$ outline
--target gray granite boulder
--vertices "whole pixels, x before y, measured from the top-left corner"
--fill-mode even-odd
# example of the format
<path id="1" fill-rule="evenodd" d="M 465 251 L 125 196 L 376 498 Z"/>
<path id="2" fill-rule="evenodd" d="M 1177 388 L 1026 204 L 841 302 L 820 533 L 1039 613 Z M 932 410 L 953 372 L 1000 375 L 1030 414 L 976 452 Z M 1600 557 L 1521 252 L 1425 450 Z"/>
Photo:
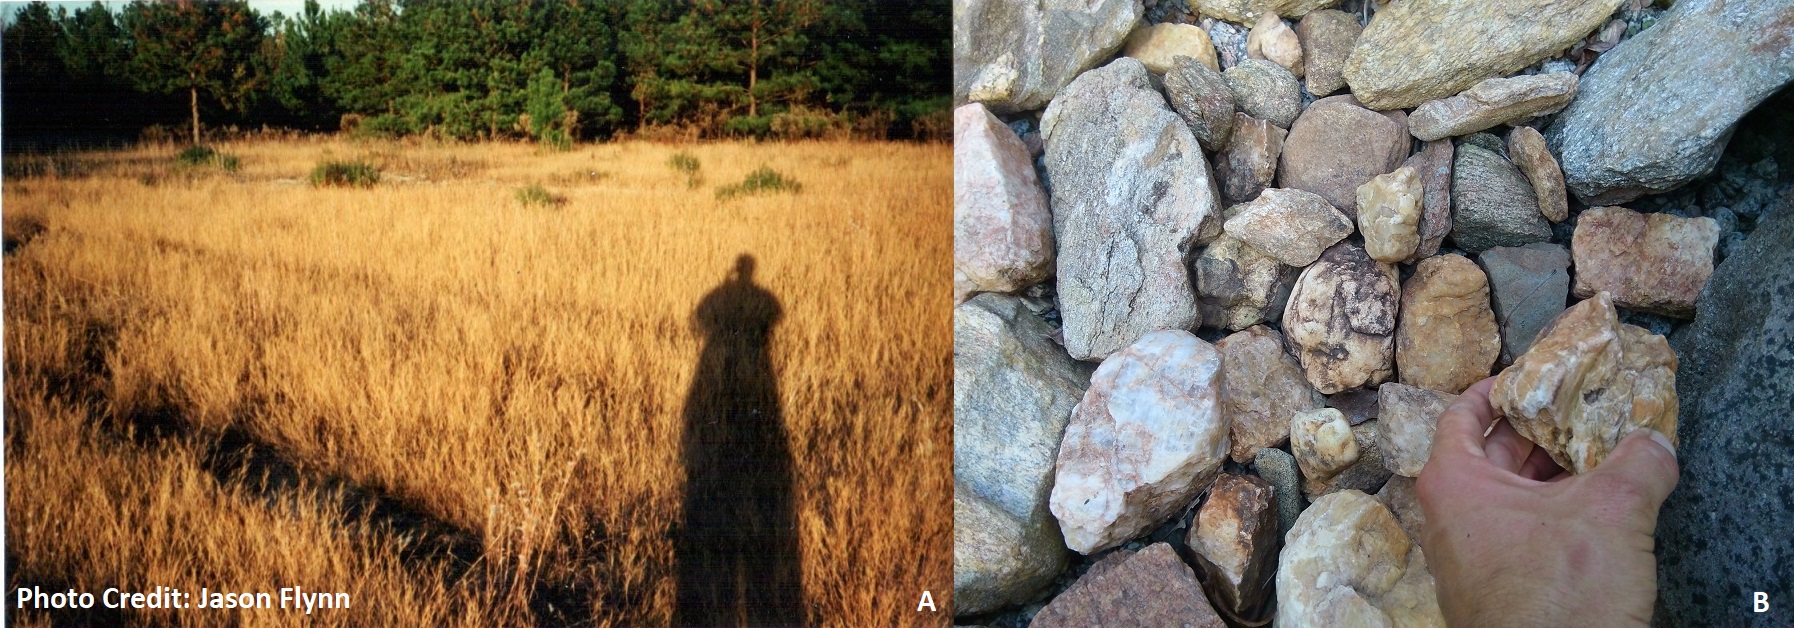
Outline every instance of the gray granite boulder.
<path id="1" fill-rule="evenodd" d="M 954 103 L 981 102 L 998 114 L 1040 109 L 1080 73 L 1112 57 L 1139 23 L 1144 10 L 1140 0 L 1045 0 L 1038 2 L 1014 2 L 1010 0 L 954 0 L 953 9 Z"/>

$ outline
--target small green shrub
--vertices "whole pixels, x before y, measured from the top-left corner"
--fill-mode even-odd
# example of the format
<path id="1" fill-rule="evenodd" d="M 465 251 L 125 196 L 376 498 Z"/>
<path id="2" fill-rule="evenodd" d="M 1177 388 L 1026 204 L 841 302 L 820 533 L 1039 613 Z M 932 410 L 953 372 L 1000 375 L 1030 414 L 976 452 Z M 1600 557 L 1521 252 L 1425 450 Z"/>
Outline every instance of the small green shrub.
<path id="1" fill-rule="evenodd" d="M 331 186 L 340 187 L 371 187 L 379 181 L 380 173 L 378 167 L 363 161 L 327 161 L 316 166 L 310 176 L 311 185 L 319 187 Z"/>
<path id="2" fill-rule="evenodd" d="M 527 186 L 518 189 L 515 194 L 518 201 L 525 206 L 557 207 L 566 203 L 567 199 L 561 195 L 551 192 L 539 183 L 533 183 Z"/>
<path id="3" fill-rule="evenodd" d="M 240 168 L 240 161 L 237 156 L 219 152 L 209 146 L 201 145 L 194 145 L 180 151 L 176 157 L 177 164 L 184 167 L 199 167 L 216 166 L 228 172 L 234 172 Z"/>
<path id="4" fill-rule="evenodd" d="M 794 179 L 786 176 L 766 166 L 763 166 L 751 172 L 741 183 L 729 185 L 717 189 L 717 198 L 726 200 L 741 195 L 765 192 L 787 192 L 796 193 L 801 190 L 801 184 Z"/>
<path id="5" fill-rule="evenodd" d="M 688 189 L 696 189 L 702 182 L 700 171 L 701 165 L 696 157 L 685 151 L 680 151 L 672 156 L 669 160 L 669 166 L 686 176 Z"/>

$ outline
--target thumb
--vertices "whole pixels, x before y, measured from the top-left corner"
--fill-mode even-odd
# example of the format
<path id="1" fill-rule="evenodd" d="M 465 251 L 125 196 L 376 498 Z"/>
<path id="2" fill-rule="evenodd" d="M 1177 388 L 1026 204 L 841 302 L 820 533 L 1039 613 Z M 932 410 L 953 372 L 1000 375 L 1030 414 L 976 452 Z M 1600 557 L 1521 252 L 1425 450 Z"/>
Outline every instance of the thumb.
<path id="1" fill-rule="evenodd" d="M 1587 475 L 1606 475 L 1610 481 L 1627 485 L 1636 490 L 1654 512 L 1673 490 L 1678 481 L 1679 467 L 1675 452 L 1668 438 L 1659 432 L 1648 428 L 1638 430 L 1626 437 L 1601 464 Z"/>

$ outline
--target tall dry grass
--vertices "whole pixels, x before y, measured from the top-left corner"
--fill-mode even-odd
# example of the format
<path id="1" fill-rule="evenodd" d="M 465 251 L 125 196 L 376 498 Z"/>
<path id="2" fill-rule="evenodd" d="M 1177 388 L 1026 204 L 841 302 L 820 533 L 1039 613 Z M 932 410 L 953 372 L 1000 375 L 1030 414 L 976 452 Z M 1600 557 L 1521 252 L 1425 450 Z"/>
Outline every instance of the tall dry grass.
<path id="1" fill-rule="evenodd" d="M 660 625 L 674 617 L 676 555 L 669 535 L 681 520 L 683 411 L 700 347 L 691 311 L 745 252 L 758 260 L 756 279 L 780 300 L 785 313 L 771 347 L 793 458 L 807 620 L 824 625 L 944 624 L 950 588 L 950 160 L 947 146 L 868 143 L 662 145 L 624 142 L 550 154 L 522 145 L 436 145 L 303 140 L 219 145 L 242 161 L 238 171 L 174 167 L 172 147 L 9 160 L 5 185 L 6 521 L 10 587 L 274 590 L 285 585 L 352 593 L 354 610 L 308 615 L 270 611 L 136 611 L 99 618 L 172 624 Z M 318 162 L 360 159 L 383 166 L 383 181 L 371 189 L 315 188 L 304 182 Z M 714 191 L 765 165 L 797 179 L 802 191 L 718 200 Z M 694 187 L 667 162 L 679 150 L 698 158 L 702 182 Z M 539 184 L 565 201 L 525 205 L 516 191 Z M 932 590 L 942 614 L 915 613 L 920 590 Z M 13 620 L 45 619 L 8 610 Z"/>

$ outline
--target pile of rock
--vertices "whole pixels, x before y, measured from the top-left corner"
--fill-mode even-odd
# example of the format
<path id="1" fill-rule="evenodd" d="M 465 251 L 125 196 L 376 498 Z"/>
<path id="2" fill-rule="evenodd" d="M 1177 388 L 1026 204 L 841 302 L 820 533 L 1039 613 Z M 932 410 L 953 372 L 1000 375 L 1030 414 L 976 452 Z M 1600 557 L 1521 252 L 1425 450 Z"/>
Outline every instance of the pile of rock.
<path id="1" fill-rule="evenodd" d="M 1458 392 L 1499 371 L 1494 401 L 1516 425 L 1574 473 L 1593 468 L 1625 432 L 1646 427 L 1676 434 L 1675 355 L 1661 336 L 1623 321 L 1642 315 L 1680 322 L 1696 317 L 1723 230 L 1715 219 L 1614 206 L 1686 183 L 1712 168 L 1736 120 L 1794 76 L 1794 44 L 1765 24 L 1794 22 L 1794 0 L 1738 5 L 1685 0 L 1628 39 L 1620 0 L 1520 0 L 1496 3 L 1404 0 L 1379 10 L 1336 11 L 1337 0 L 1116 0 L 1026 3 L 966 0 L 955 8 L 956 170 L 956 615 L 1000 623 L 1258 625 L 1442 624 L 1418 534 L 1423 522 L 1412 489 L 1429 456 L 1435 418 Z M 1590 47 L 1610 30 L 1624 41 Z M 1752 71 L 1713 71 L 1723 61 Z"/>

